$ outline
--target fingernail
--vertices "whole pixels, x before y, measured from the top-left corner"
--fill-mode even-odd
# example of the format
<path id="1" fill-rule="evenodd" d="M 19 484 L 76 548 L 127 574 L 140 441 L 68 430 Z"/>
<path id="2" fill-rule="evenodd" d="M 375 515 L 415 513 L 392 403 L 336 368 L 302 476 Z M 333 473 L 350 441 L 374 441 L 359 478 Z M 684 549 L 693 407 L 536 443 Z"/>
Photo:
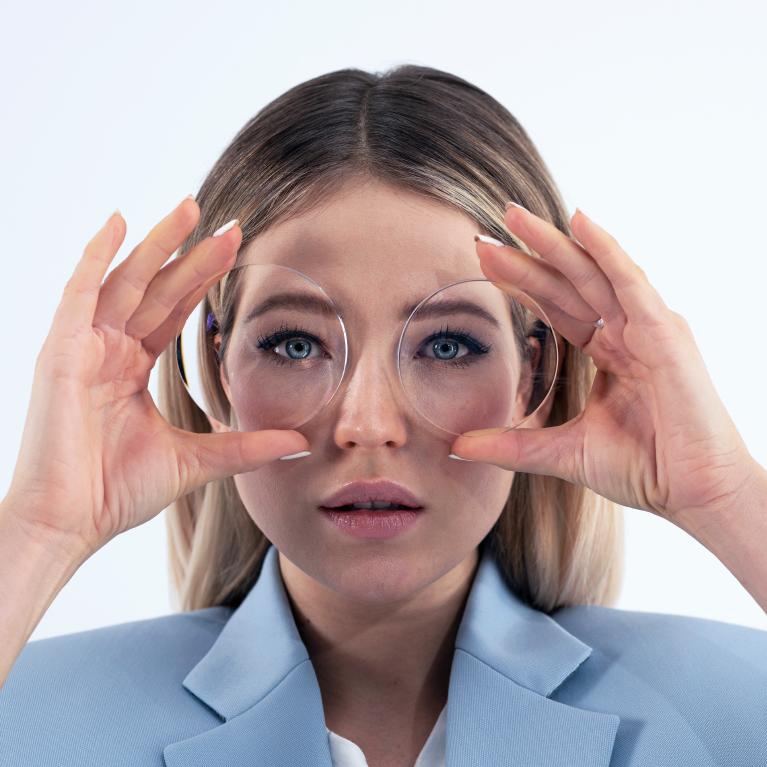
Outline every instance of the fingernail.
<path id="1" fill-rule="evenodd" d="M 193 194 L 189 194 L 183 199 L 195 199 L 195 196 Z"/>
<path id="2" fill-rule="evenodd" d="M 289 460 L 306 456 L 310 455 L 312 451 L 302 451 L 295 453 L 280 457 L 280 460 Z"/>
<path id="3" fill-rule="evenodd" d="M 531 213 L 528 209 L 521 205 L 515 202 L 511 201 L 510 201 L 506 203 L 505 208 L 507 211 L 510 207 L 514 206 L 521 209 L 527 211 L 525 212 Z"/>
<path id="4" fill-rule="evenodd" d="M 448 455 L 449 458 L 462 461 L 473 462 L 471 459 L 467 459 L 463 458 L 451 453 L 451 454 Z"/>
<path id="5" fill-rule="evenodd" d="M 212 236 L 215 237 L 220 236 L 227 232 L 233 227 L 239 223 L 239 219 L 235 218 L 225 224 L 215 231 Z"/>
<path id="6" fill-rule="evenodd" d="M 500 247 L 505 247 L 504 243 L 492 237 L 480 234 L 475 234 L 474 237 L 475 242 L 479 240 L 480 241 Z"/>
<path id="7" fill-rule="evenodd" d="M 504 427 L 497 427 L 491 428 L 463 432 L 461 436 L 482 436 L 501 433 L 508 430 Z"/>

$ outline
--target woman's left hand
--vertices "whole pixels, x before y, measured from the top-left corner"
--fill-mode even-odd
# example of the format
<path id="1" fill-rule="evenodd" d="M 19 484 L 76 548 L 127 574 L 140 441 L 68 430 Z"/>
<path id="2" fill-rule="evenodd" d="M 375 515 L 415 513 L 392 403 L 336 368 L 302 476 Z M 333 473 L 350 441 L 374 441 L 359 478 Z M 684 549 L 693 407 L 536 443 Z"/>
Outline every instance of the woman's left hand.
<path id="1" fill-rule="evenodd" d="M 486 277 L 497 283 L 509 283 L 534 298 L 550 318 L 555 330 L 593 359 L 597 372 L 583 412 L 563 425 L 538 429 L 520 427 L 499 433 L 481 429 L 487 436 L 458 436 L 451 452 L 466 459 L 491 463 L 504 469 L 555 476 L 585 486 L 622 505 L 647 510 L 673 522 L 736 503 L 744 487 L 749 485 L 760 469 L 748 450 L 716 392 L 686 320 L 668 308 L 643 273 L 613 237 L 577 209 L 570 223 L 577 242 L 525 209 L 511 205 L 504 217 L 509 230 L 535 253 L 533 257 L 513 247 L 476 242 L 481 266 Z M 605 326 L 596 329 L 593 322 L 601 316 Z"/>

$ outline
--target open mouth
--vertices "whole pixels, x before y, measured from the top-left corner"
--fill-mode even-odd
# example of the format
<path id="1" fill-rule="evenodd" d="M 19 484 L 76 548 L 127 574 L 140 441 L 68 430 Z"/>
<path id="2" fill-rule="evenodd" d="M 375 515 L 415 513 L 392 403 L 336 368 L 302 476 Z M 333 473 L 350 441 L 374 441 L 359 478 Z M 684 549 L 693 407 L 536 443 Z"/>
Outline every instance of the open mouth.
<path id="1" fill-rule="evenodd" d="M 325 510 L 338 511 L 372 510 L 381 511 L 413 511 L 420 510 L 422 507 L 407 506 L 388 502 L 381 502 L 376 501 L 372 502 L 363 502 L 332 507 L 319 507 Z"/>

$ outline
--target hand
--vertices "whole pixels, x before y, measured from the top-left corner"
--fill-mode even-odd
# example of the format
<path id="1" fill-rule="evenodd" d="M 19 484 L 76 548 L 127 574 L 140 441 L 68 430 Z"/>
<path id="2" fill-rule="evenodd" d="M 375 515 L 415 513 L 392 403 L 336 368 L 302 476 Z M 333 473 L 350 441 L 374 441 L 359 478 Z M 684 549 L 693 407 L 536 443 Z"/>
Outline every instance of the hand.
<path id="1" fill-rule="evenodd" d="M 576 241 L 524 208 L 510 206 L 504 218 L 509 229 L 536 254 L 531 256 L 515 248 L 476 242 L 482 269 L 488 279 L 517 287 L 537 301 L 559 333 L 593 359 L 597 370 L 584 411 L 563 425 L 540 429 L 517 428 L 492 435 L 493 430 L 478 430 L 487 436 L 457 436 L 451 451 L 460 457 L 492 463 L 506 469 L 555 476 L 587 487 L 621 505 L 647 510 L 672 521 L 701 509 L 723 508 L 755 474 L 755 464 L 716 392 L 685 319 L 667 307 L 639 267 L 629 257 L 614 238 L 578 210 L 570 222 Z M 597 330 L 593 323 L 601 316 L 605 324 Z"/>
<path id="2" fill-rule="evenodd" d="M 176 499 L 210 481 L 257 468 L 278 457 L 306 449 L 308 442 L 299 432 L 278 430 L 208 434 L 191 433 L 168 424 L 156 407 L 146 386 L 157 358 L 177 336 L 187 317 L 212 285 L 234 264 L 243 234 L 237 225 L 218 237 L 206 237 L 188 253 L 160 269 L 198 223 L 200 211 L 196 201 L 187 198 L 157 224 L 129 256 L 101 280 L 126 235 L 125 221 L 116 211 L 89 243 L 68 283 L 37 361 L 20 453 L 3 507 L 32 535 L 92 553 L 115 535 L 149 520 Z"/>

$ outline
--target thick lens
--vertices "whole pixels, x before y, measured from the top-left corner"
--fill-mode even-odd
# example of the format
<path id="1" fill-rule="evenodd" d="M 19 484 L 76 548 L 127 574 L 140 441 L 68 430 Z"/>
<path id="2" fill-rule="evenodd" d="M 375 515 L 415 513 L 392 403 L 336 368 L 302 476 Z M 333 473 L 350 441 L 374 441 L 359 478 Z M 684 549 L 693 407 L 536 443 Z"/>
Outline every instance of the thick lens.
<path id="1" fill-rule="evenodd" d="M 206 415 L 231 430 L 295 429 L 310 420 L 329 402 L 341 382 L 347 359 L 347 339 L 344 325 L 331 300 L 320 286 L 301 272 L 278 265 L 251 264 L 234 268 L 226 276 L 226 292 L 232 304 L 219 306 L 214 323 L 207 318 L 211 308 L 205 299 L 194 309 L 177 340 L 177 360 L 180 374 L 191 397 Z"/>
<path id="2" fill-rule="evenodd" d="M 459 281 L 436 292 L 420 303 L 405 325 L 398 348 L 398 368 L 404 390 L 413 407 L 434 426 L 456 435 L 471 430 L 489 428 L 514 428 L 532 415 L 550 394 L 556 376 L 558 355 L 553 331 L 538 304 L 524 294 L 513 297 L 491 281 L 480 279 Z"/>

